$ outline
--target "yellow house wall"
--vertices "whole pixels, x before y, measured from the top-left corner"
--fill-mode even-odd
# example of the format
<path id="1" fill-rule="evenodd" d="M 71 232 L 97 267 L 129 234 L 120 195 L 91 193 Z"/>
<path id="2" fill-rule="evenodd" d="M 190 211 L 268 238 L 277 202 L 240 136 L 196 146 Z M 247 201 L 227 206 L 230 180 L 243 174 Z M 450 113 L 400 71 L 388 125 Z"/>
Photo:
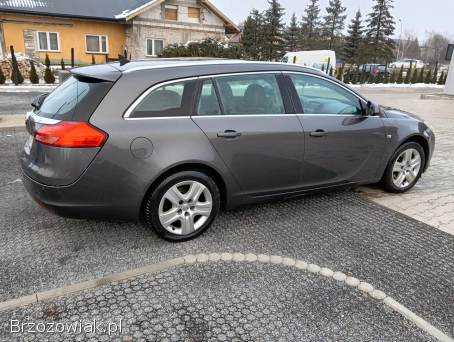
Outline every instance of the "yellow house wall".
<path id="1" fill-rule="evenodd" d="M 14 46 L 15 52 L 25 52 L 24 30 L 59 32 L 60 48 L 60 52 L 35 52 L 43 61 L 47 53 L 52 62 L 58 62 L 63 58 L 67 64 L 71 58 L 71 48 L 75 48 L 75 58 L 76 64 L 91 64 L 93 53 L 87 53 L 86 50 L 85 34 L 108 35 L 108 58 L 116 58 L 124 51 L 125 41 L 125 25 L 118 23 L 111 23 L 107 22 L 58 18 L 33 16 L 29 15 L 19 15 L 0 13 L 0 22 L 3 27 L 4 40 L 6 51 L 8 54 L 10 45 Z M 95 59 L 97 63 L 105 63 L 105 54 L 99 53 L 95 53 Z M 39 49 L 35 37 L 35 49 Z"/>

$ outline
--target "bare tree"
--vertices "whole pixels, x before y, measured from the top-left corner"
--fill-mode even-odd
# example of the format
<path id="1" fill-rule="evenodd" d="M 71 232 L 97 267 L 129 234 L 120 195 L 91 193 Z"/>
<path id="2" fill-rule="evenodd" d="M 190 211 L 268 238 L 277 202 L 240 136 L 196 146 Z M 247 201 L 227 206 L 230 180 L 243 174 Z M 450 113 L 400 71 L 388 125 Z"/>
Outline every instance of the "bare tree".
<path id="1" fill-rule="evenodd" d="M 434 31 L 430 31 L 426 33 L 427 37 L 421 49 L 422 59 L 427 63 L 443 62 L 445 58 L 447 46 L 453 41 L 453 38 L 445 34 L 439 33 Z"/>

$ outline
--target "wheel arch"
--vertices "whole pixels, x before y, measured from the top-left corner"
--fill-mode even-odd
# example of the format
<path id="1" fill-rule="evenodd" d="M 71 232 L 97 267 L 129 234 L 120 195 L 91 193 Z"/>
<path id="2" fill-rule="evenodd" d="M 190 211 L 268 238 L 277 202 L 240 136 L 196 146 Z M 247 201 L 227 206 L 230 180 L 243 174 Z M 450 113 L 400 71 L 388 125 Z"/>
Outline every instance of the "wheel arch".
<path id="1" fill-rule="evenodd" d="M 429 158 L 430 154 L 430 149 L 428 141 L 421 135 L 417 134 L 415 134 L 405 138 L 401 143 L 396 149 L 396 150 L 400 148 L 403 145 L 410 142 L 414 142 L 417 143 L 423 148 L 424 152 L 424 159 L 423 172 L 425 172 L 427 168 L 428 165 L 427 160 Z"/>
<path id="2" fill-rule="evenodd" d="M 140 208 L 140 215 L 142 215 L 144 206 L 148 197 L 164 179 L 176 173 L 184 171 L 197 171 L 205 174 L 211 177 L 216 184 L 219 190 L 221 199 L 221 208 L 225 208 L 227 201 L 227 188 L 226 183 L 220 172 L 213 167 L 209 165 L 205 164 L 201 162 L 188 162 L 176 165 L 175 165 L 167 169 L 157 176 L 151 183 L 143 196 L 142 201 Z"/>

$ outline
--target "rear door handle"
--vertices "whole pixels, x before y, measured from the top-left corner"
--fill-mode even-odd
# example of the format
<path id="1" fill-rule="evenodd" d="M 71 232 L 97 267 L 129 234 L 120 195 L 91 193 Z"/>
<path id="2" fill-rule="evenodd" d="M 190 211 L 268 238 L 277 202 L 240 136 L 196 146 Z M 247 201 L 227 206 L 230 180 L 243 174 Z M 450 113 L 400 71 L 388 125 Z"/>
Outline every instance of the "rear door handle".
<path id="1" fill-rule="evenodd" d="M 241 133 L 234 130 L 226 130 L 223 132 L 218 132 L 217 135 L 218 137 L 225 138 L 233 138 L 240 137 L 242 135 Z"/>
<path id="2" fill-rule="evenodd" d="M 327 135 L 328 134 L 325 130 L 319 129 L 316 130 L 310 133 L 310 136 L 313 137 L 323 137 Z"/>

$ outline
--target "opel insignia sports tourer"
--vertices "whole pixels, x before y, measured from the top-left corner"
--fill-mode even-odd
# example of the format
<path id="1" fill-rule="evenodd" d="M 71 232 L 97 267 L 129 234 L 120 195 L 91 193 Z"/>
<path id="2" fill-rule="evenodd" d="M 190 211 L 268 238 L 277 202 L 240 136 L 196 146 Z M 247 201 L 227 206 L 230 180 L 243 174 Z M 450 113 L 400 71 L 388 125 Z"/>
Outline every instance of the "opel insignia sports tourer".
<path id="1" fill-rule="evenodd" d="M 245 204 L 336 188 L 379 182 L 389 191 L 399 193 L 411 189 L 428 166 L 434 149 L 434 134 L 423 121 L 408 113 L 374 104 L 342 83 L 314 69 L 287 64 L 220 60 L 159 60 L 99 65 L 73 69 L 71 77 L 48 95 L 42 95 L 33 102 L 34 110 L 27 114 L 26 127 L 30 135 L 21 155 L 25 186 L 33 198 L 44 207 L 66 217 L 90 218 L 143 219 L 163 238 L 174 241 L 182 241 L 196 237 L 210 226 L 221 208 L 226 209 Z"/>

